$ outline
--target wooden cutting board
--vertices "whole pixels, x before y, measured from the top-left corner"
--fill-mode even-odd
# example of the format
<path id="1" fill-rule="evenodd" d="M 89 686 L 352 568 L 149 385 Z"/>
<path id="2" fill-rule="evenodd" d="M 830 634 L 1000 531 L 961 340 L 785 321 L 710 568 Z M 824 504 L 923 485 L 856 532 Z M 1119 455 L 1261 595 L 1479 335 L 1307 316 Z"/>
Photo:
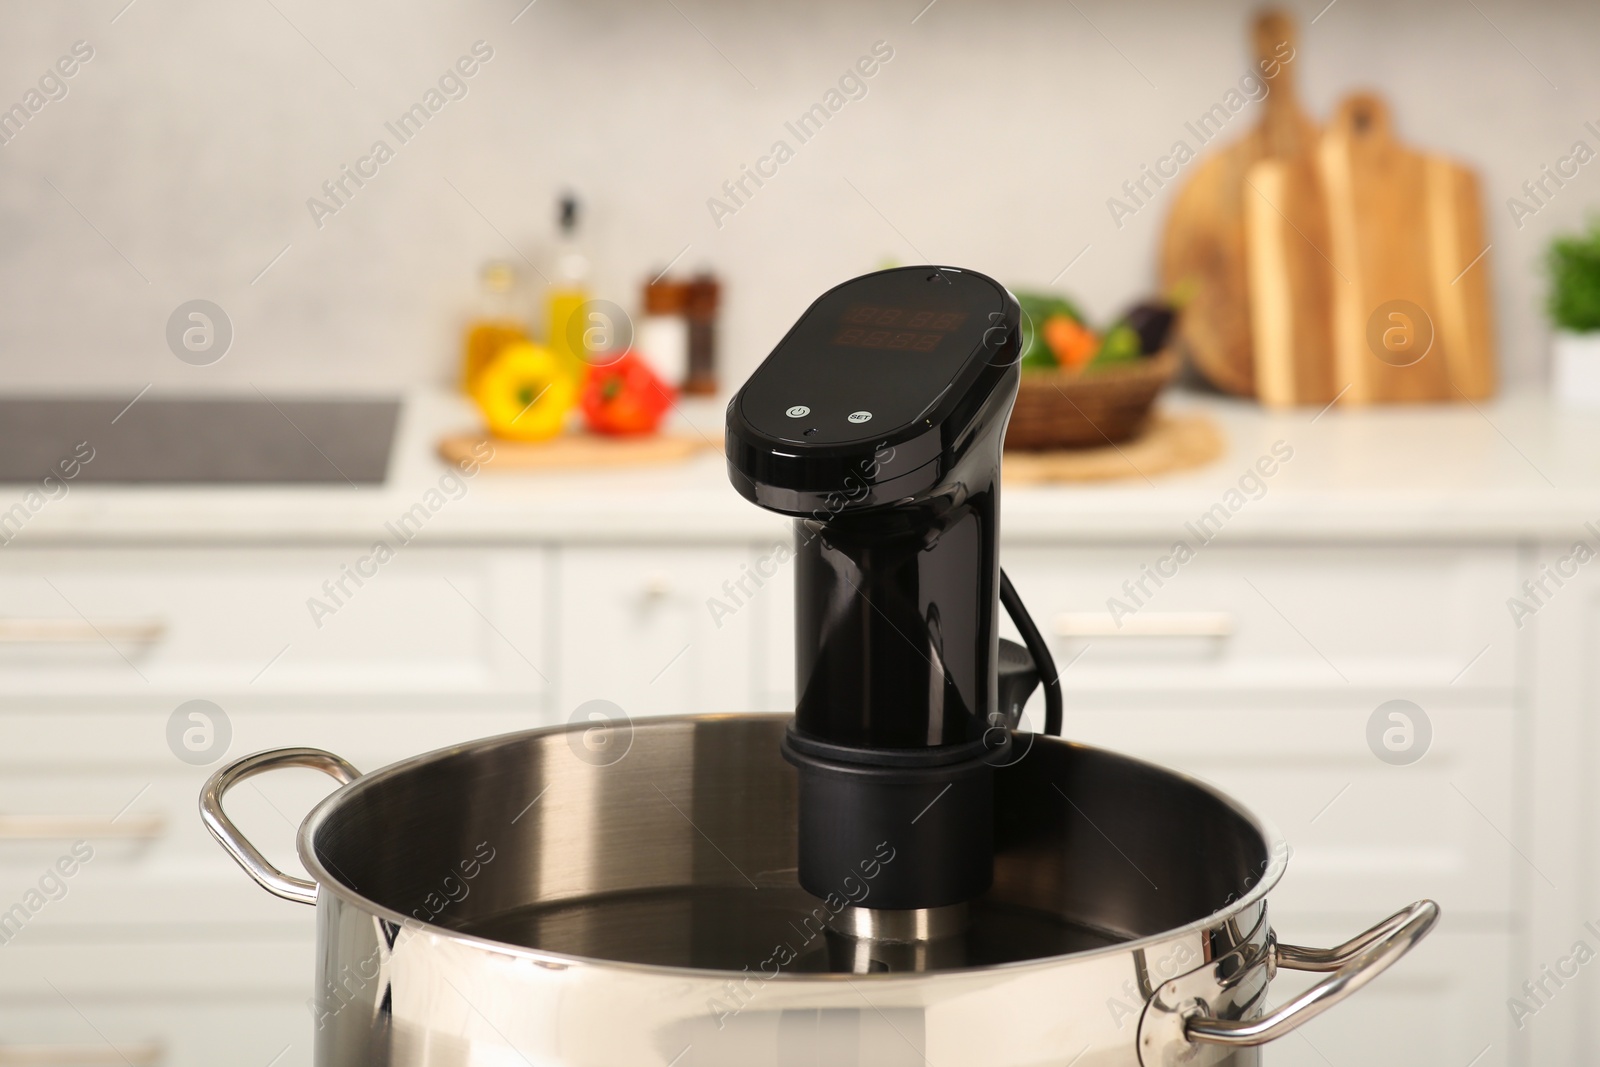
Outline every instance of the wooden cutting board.
<path id="1" fill-rule="evenodd" d="M 713 450 L 716 446 L 698 437 L 659 435 L 632 437 L 609 437 L 587 434 L 568 434 L 545 442 L 519 442 L 486 437 L 480 434 L 459 434 L 443 438 L 439 444 L 439 454 L 447 461 L 457 465 L 476 462 L 486 469 L 498 471 L 549 471 L 648 466 L 683 462 L 703 451 Z M 492 449 L 487 459 L 482 459 L 487 447 Z"/>
<path id="2" fill-rule="evenodd" d="M 1218 425 L 1205 414 L 1170 414 L 1155 412 L 1144 429 L 1133 440 L 1105 447 L 1038 452 L 1006 451 L 1002 476 L 1007 487 L 1057 483 L 1090 482 L 1129 479 L 1145 479 L 1208 465 L 1224 453 L 1227 444 Z"/>
<path id="3" fill-rule="evenodd" d="M 1296 35 L 1293 20 L 1280 10 L 1267 10 L 1257 17 L 1253 30 L 1254 72 L 1277 67 L 1263 102 L 1260 122 L 1243 138 L 1199 161 L 1187 183 L 1179 191 L 1167 220 L 1161 254 L 1161 284 L 1167 291 L 1188 284 L 1196 288 L 1179 321 L 1179 338 L 1199 372 L 1224 391 L 1247 396 L 1255 393 L 1255 363 L 1253 354 L 1246 227 L 1247 174 L 1254 163 L 1267 158 L 1297 157 L 1314 151 L 1317 128 L 1300 105 L 1295 89 Z"/>
<path id="4" fill-rule="evenodd" d="M 1490 266 L 1481 184 L 1476 171 L 1443 157 L 1431 156 L 1428 162 L 1428 202 L 1434 324 L 1453 392 L 1460 398 L 1475 400 L 1491 397 L 1496 389 L 1496 359 Z"/>
<path id="5" fill-rule="evenodd" d="M 1379 96 L 1355 93 L 1342 103 L 1319 145 L 1318 166 L 1327 206 L 1330 257 L 1336 272 L 1331 305 L 1335 376 L 1345 404 L 1485 398 L 1493 392 L 1495 381 L 1488 261 L 1478 180 L 1471 170 L 1442 157 L 1413 150 L 1395 139 L 1389 108 Z"/>
<path id="6" fill-rule="evenodd" d="M 1333 288 L 1339 280 L 1330 260 L 1326 202 L 1314 145 L 1284 158 L 1258 160 L 1247 172 L 1246 217 L 1249 289 L 1256 395 L 1266 405 L 1278 407 L 1331 402 L 1339 392 L 1333 357 L 1332 312 Z"/>

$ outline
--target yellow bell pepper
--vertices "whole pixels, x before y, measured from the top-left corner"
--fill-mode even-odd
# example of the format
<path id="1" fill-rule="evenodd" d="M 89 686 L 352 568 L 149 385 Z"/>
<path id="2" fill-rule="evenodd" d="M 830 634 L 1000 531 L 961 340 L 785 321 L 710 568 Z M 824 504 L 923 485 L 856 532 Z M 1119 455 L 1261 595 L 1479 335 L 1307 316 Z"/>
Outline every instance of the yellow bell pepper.
<path id="1" fill-rule="evenodd" d="M 555 437 L 562 431 L 569 411 L 575 406 L 578 388 L 551 350 L 536 344 L 521 342 L 506 345 L 476 377 L 472 393 L 494 436 L 512 440 L 541 441 Z"/>

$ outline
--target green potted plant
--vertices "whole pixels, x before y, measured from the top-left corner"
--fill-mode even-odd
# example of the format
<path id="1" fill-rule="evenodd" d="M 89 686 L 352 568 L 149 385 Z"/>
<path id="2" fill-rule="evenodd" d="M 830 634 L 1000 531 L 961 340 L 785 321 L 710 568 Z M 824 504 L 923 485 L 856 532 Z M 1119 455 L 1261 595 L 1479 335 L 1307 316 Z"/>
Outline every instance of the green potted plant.
<path id="1" fill-rule="evenodd" d="M 1552 384 L 1556 399 L 1575 406 L 1600 407 L 1600 220 L 1596 220 L 1585 233 L 1557 237 L 1547 253 L 1552 286 L 1548 298 L 1548 312 L 1554 326 Z"/>

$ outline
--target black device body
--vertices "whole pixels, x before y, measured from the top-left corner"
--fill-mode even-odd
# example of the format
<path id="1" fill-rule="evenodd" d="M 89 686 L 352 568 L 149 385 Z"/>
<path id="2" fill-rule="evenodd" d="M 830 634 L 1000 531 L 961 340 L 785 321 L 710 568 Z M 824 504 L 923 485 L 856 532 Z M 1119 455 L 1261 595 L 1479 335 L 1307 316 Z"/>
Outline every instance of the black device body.
<path id="1" fill-rule="evenodd" d="M 1004 759 L 1010 736 L 997 694 L 999 473 L 1004 434 L 1018 386 L 1021 314 L 1014 298 L 994 280 L 969 271 L 925 266 L 882 271 L 842 283 L 816 300 L 732 400 L 728 408 L 726 444 L 730 478 L 740 493 L 763 507 L 796 517 L 796 711 L 783 750 L 800 775 L 799 877 L 810 893 L 883 909 L 932 908 L 971 899 L 987 889 L 992 877 L 992 767 Z M 870 897 L 854 899 L 859 885 L 869 885 Z"/>

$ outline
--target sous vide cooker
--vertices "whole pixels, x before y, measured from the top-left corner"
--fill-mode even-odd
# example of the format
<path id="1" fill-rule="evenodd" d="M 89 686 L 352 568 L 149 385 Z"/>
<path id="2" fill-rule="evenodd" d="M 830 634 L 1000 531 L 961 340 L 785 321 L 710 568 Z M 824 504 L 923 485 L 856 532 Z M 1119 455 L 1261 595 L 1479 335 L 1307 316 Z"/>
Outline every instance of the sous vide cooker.
<path id="1" fill-rule="evenodd" d="M 728 406 L 729 478 L 747 500 L 795 519 L 797 705 L 794 716 L 709 714 L 553 727 L 460 745 L 365 774 L 321 749 L 283 749 L 244 757 L 215 773 L 200 798 L 205 824 L 248 873 L 273 894 L 317 907 L 317 982 L 308 1013 L 319 1065 L 658 1065 L 664 1067 L 1069 1063 L 1093 1067 L 1258 1063 L 1258 1049 L 1347 997 L 1413 947 L 1437 921 L 1437 905 L 1421 900 L 1332 950 L 1280 944 L 1266 912 L 1289 850 L 1271 829 L 1222 793 L 1176 772 L 1060 739 L 1061 699 L 1048 650 L 998 566 L 999 476 L 1005 426 L 1017 387 L 1020 326 L 1016 300 L 989 277 L 948 267 L 912 267 L 865 275 L 816 300 Z M 221 805 L 232 785 L 287 765 L 318 768 L 342 783 L 301 825 L 297 848 L 310 880 L 281 872 L 238 832 Z M 1272 1009 L 1267 989 L 1280 967 L 1326 973 L 1308 992 Z M 1045 733 L 1023 730 L 1021 706 L 1038 681 L 1046 685 Z M 1029 647 L 1002 642 L 996 617 L 1003 602 Z"/>
<path id="2" fill-rule="evenodd" d="M 734 488 L 756 504 L 795 517 L 795 635 L 797 706 L 782 748 L 800 776 L 799 880 L 819 898 L 838 891 L 840 879 L 881 846 L 894 849 L 898 859 L 873 888 L 874 908 L 927 909 L 966 902 L 991 883 L 993 763 L 1010 744 L 998 717 L 999 476 L 1003 436 L 1018 382 L 1019 308 L 1009 293 L 982 276 L 953 270 L 913 268 L 877 273 L 840 285 L 818 299 L 733 399 L 727 411 L 727 457 Z"/>
<path id="3" fill-rule="evenodd" d="M 1018 387 L 1020 308 L 1010 293 L 983 275 L 949 268 L 915 267 L 877 272 L 839 285 L 815 301 L 728 405 L 726 449 L 731 482 L 747 500 L 795 519 L 797 708 L 783 741 L 783 754 L 799 774 L 798 880 L 819 899 L 838 899 L 862 862 L 887 852 L 897 856 L 862 901 L 852 900 L 840 926 L 867 938 L 949 939 L 965 925 L 961 908 L 992 884 L 994 766 L 1010 759 L 1012 718 L 1001 709 L 999 685 L 999 477 L 1005 428 Z M 1049 660 L 1041 643 L 1032 654 Z"/>

